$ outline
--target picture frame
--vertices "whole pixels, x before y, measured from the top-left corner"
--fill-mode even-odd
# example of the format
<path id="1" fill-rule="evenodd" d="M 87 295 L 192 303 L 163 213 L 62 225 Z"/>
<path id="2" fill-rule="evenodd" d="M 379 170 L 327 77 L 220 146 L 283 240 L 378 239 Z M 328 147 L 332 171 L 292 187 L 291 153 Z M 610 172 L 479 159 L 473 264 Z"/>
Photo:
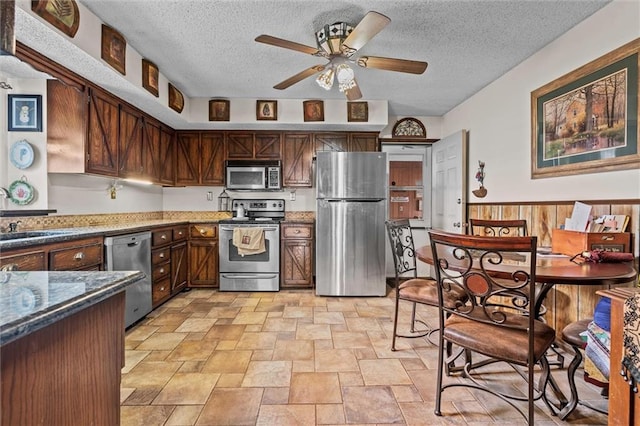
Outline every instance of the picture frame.
<path id="1" fill-rule="evenodd" d="M 640 109 L 640 100 L 638 95 L 640 54 L 640 37 L 531 92 L 531 175 L 533 179 L 620 170 L 640 167 L 640 131 L 638 125 L 638 113 Z"/>
<path id="2" fill-rule="evenodd" d="M 142 59 L 142 86 L 148 91 L 156 97 L 159 97 L 159 71 L 157 66 L 152 62 L 146 59 Z"/>
<path id="3" fill-rule="evenodd" d="M 230 101 L 223 99 L 213 99 L 209 101 L 209 121 L 230 121 Z"/>
<path id="4" fill-rule="evenodd" d="M 169 92 L 168 101 L 168 106 L 172 109 L 179 113 L 183 112 L 184 104 L 184 98 L 181 92 L 175 86 L 168 82 L 168 94 Z"/>
<path id="5" fill-rule="evenodd" d="M 357 102 L 347 102 L 347 122 L 368 122 L 368 102 L 364 101 L 359 101 Z"/>
<path id="6" fill-rule="evenodd" d="M 118 31 L 102 23 L 101 54 L 101 58 L 111 66 L 122 74 L 126 76 L 126 40 Z"/>
<path id="7" fill-rule="evenodd" d="M 42 132 L 42 95 L 30 95 L 8 94 L 8 131 L 35 132 Z"/>
<path id="8" fill-rule="evenodd" d="M 256 105 L 256 120 L 277 120 L 277 100 L 257 100 Z"/>
<path id="9" fill-rule="evenodd" d="M 36 14 L 71 38 L 74 37 L 79 27 L 80 19 L 79 9 L 75 0 L 32 0 L 31 4 L 31 8 Z"/>
<path id="10" fill-rule="evenodd" d="M 320 122 L 324 121 L 324 104 L 322 100 L 308 100 L 303 102 L 303 116 L 304 122 Z"/>

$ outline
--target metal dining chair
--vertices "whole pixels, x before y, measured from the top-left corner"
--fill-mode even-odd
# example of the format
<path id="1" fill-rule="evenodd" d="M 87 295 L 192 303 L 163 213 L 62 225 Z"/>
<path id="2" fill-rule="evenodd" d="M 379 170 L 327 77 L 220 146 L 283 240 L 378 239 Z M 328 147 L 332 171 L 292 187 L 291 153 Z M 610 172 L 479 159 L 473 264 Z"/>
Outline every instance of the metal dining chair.
<path id="1" fill-rule="evenodd" d="M 555 340 L 555 330 L 537 318 L 533 310 L 534 303 L 513 303 L 515 293 L 519 300 L 534 301 L 535 294 L 537 237 L 521 237 L 505 238 L 461 235 L 431 230 L 429 234 L 432 248 L 438 297 L 440 331 L 435 415 L 441 415 L 442 394 L 445 389 L 462 386 L 484 391 L 499 398 L 518 410 L 530 424 L 534 424 L 534 401 L 541 399 L 553 410 L 545 394 L 550 375 L 549 366 L 545 354 Z M 499 363 L 503 362 L 511 366 L 524 378 L 527 385 L 526 396 L 505 393 L 504 387 L 492 380 L 484 381 L 480 378 L 483 365 Z M 443 384 L 443 371 L 460 353 L 459 351 L 445 359 L 446 344 L 485 356 L 484 362 L 472 364 L 471 359 L 466 357 L 461 379 Z M 463 290 L 467 298 L 466 303 L 459 303 L 452 306 L 444 302 L 453 288 Z M 521 262 L 514 273 L 498 275 L 490 271 L 514 260 Z M 528 402 L 526 413 L 513 400 Z M 539 378 L 535 380 L 535 367 L 540 366 Z"/>
<path id="2" fill-rule="evenodd" d="M 525 219 L 502 220 L 470 218 L 469 221 L 469 227 L 471 235 L 500 236 L 528 236 L 527 223 Z"/>

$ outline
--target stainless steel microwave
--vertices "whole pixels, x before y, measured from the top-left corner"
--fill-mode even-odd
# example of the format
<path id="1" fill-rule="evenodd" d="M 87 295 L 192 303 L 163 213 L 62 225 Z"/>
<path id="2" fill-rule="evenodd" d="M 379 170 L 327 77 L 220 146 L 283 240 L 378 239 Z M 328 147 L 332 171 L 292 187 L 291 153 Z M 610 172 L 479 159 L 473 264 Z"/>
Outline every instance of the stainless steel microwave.
<path id="1" fill-rule="evenodd" d="M 228 160 L 225 165 L 226 169 L 226 188 L 232 190 L 274 191 L 282 189 L 281 173 L 281 161 L 261 161 L 257 160 L 237 161 Z"/>

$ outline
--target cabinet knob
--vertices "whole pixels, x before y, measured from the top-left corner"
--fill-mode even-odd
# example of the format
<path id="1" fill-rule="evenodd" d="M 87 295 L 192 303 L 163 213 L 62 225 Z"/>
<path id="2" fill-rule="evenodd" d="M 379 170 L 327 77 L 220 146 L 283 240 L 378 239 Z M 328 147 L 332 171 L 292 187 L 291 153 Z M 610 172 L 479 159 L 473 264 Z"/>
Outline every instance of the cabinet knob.
<path id="1" fill-rule="evenodd" d="M 298 234 L 302 231 L 300 229 L 296 229 L 295 232 L 297 234 Z"/>
<path id="2" fill-rule="evenodd" d="M 206 234 L 206 230 L 204 229 L 200 229 L 200 234 L 204 235 Z"/>
<path id="3" fill-rule="evenodd" d="M 180 230 L 178 233 L 179 236 L 182 236 L 183 234 L 182 230 L 181 232 Z"/>
<path id="4" fill-rule="evenodd" d="M 164 268 L 160 268 L 159 272 L 162 273 L 164 273 Z"/>
<path id="5" fill-rule="evenodd" d="M 166 290 L 165 289 L 164 285 L 163 287 L 160 287 L 161 292 L 162 291 Z"/>
<path id="6" fill-rule="evenodd" d="M 161 237 L 162 240 L 166 240 L 167 238 L 166 234 L 162 234 Z"/>
<path id="7" fill-rule="evenodd" d="M 164 252 L 160 253 L 159 256 L 160 258 L 164 258 L 165 256 Z"/>
<path id="8" fill-rule="evenodd" d="M 84 258 L 84 253 L 82 252 L 77 252 L 74 256 L 74 260 L 83 260 Z"/>

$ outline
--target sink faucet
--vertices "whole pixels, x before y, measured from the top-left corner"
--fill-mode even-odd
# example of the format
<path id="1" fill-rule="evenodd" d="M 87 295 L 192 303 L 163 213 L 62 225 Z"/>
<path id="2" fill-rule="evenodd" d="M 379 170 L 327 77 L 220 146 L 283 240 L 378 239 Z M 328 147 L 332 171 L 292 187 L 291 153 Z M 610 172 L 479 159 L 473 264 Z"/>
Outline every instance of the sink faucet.
<path id="1" fill-rule="evenodd" d="M 17 222 L 13 222 L 9 223 L 7 232 L 11 233 L 16 232 L 17 232 L 18 229 L 18 225 L 22 222 L 18 220 Z"/>

